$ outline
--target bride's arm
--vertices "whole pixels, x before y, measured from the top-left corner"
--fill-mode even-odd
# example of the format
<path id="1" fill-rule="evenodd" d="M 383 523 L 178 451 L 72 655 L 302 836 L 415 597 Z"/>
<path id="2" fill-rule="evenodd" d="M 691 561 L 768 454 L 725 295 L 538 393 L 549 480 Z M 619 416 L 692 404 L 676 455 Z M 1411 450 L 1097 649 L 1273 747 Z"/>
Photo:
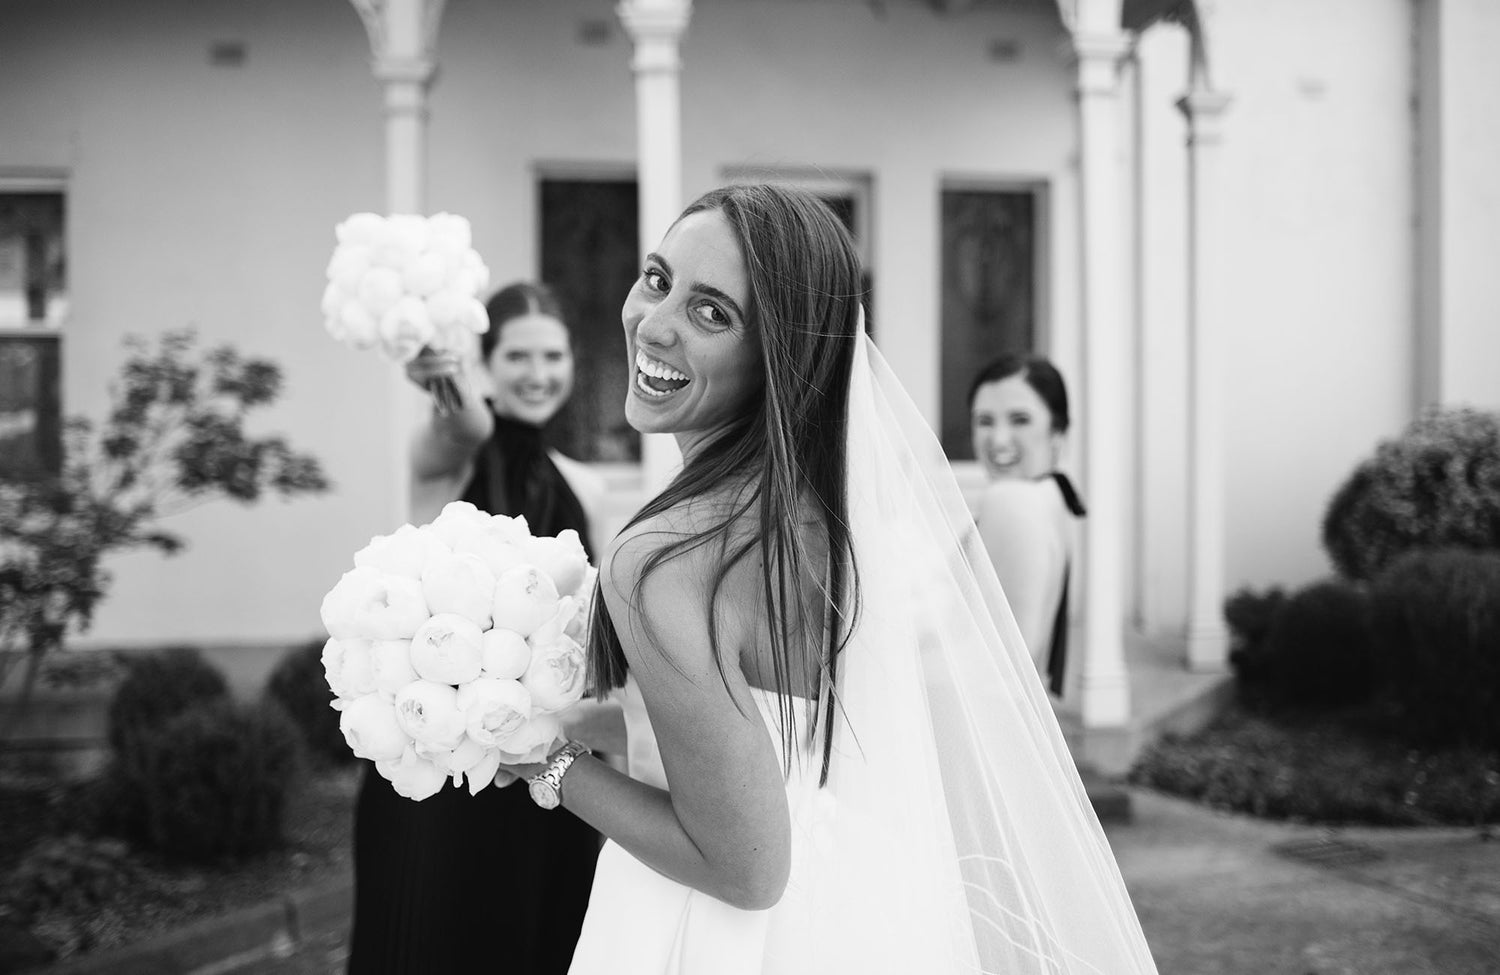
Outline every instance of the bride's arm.
<path id="1" fill-rule="evenodd" d="M 705 586 L 713 568 L 704 547 L 658 566 L 638 592 L 631 592 L 653 541 L 649 530 L 624 543 L 614 554 L 603 590 L 632 672 L 643 694 L 659 746 L 671 792 L 644 785 L 585 755 L 573 764 L 562 781 L 562 805 L 662 874 L 740 908 L 762 909 L 776 904 L 784 890 L 790 866 L 790 828 L 782 767 L 739 667 L 737 647 L 745 635 L 722 626 L 720 635 L 728 686 L 716 667 L 710 648 Z"/>

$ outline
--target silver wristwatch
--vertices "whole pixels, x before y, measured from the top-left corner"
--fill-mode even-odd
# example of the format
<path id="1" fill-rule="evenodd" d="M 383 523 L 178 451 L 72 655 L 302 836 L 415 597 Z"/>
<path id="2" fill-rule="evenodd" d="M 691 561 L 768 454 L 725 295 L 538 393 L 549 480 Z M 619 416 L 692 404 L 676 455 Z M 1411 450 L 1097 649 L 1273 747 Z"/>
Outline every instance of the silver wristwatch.
<path id="1" fill-rule="evenodd" d="M 554 809 L 561 804 L 561 781 L 573 762 L 579 755 L 588 753 L 589 749 L 581 742 L 571 741 L 556 752 L 542 771 L 528 780 L 529 793 L 533 801 L 543 809 Z"/>

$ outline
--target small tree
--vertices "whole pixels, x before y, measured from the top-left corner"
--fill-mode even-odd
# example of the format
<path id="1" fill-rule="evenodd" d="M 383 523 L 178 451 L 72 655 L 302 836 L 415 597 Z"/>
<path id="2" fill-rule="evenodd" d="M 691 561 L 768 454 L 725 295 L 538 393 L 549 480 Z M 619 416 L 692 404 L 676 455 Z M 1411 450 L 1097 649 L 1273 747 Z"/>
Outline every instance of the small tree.
<path id="1" fill-rule="evenodd" d="M 101 564 L 107 554 L 141 547 L 172 555 L 184 546 L 181 537 L 159 526 L 163 519 L 214 499 L 232 499 L 248 505 L 270 490 L 284 497 L 325 491 L 330 486 L 315 458 L 293 451 L 282 437 L 251 437 L 244 428 L 247 414 L 274 401 L 281 392 L 281 370 L 268 360 L 245 358 L 228 345 L 199 352 L 192 329 L 165 332 L 154 349 L 141 337 L 126 338 L 127 358 L 111 391 L 111 409 L 101 426 L 77 417 L 66 423 L 64 461 L 58 474 L 0 481 L 0 686 L 20 660 L 26 668 L 14 721 L 18 723 L 28 703 L 43 659 L 61 644 L 70 626 L 85 630 L 111 579 Z"/>

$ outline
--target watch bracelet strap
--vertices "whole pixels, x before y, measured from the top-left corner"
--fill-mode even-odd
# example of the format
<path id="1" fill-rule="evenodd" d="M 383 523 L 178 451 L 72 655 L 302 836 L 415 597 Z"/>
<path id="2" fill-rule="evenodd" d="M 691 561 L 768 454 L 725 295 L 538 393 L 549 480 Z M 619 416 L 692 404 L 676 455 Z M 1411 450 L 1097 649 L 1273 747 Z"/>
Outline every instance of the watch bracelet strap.
<path id="1" fill-rule="evenodd" d="M 562 779 L 577 757 L 590 751 L 587 746 L 577 741 L 570 741 L 550 758 L 545 769 L 537 775 L 536 779 L 544 781 L 560 795 Z"/>

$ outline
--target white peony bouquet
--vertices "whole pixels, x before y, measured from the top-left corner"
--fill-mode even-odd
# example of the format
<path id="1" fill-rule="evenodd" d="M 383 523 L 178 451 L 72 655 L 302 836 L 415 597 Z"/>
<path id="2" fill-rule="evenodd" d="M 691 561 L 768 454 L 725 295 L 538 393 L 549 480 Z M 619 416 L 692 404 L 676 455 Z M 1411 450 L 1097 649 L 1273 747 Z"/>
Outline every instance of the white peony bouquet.
<path id="1" fill-rule="evenodd" d="M 372 213 L 356 213 L 335 227 L 337 243 L 327 269 L 328 282 L 321 302 L 326 328 L 334 338 L 355 349 L 379 348 L 389 357 L 404 364 L 426 350 L 463 352 L 474 335 L 488 330 L 488 316 L 478 296 L 489 286 L 489 270 L 472 247 L 470 224 L 465 218 L 444 212 L 428 217 L 403 213 L 386 217 Z M 451 413 L 462 407 L 462 395 L 455 384 L 445 379 L 428 386 L 440 412 Z"/>
<path id="2" fill-rule="evenodd" d="M 582 645 L 596 575 L 576 531 L 567 530 L 554 537 L 532 537 L 525 519 L 486 514 L 468 502 L 452 502 L 427 526 L 404 525 L 391 535 L 377 537 L 354 555 L 354 566 L 323 599 L 320 615 L 330 635 L 321 657 L 344 737 L 356 756 L 370 760 L 401 796 L 420 801 L 438 792 L 449 777 L 475 795 L 493 781 L 504 786 L 514 779 L 500 766 L 542 761 L 561 734 L 559 713 L 582 698 L 586 687 L 586 660 Z"/>

